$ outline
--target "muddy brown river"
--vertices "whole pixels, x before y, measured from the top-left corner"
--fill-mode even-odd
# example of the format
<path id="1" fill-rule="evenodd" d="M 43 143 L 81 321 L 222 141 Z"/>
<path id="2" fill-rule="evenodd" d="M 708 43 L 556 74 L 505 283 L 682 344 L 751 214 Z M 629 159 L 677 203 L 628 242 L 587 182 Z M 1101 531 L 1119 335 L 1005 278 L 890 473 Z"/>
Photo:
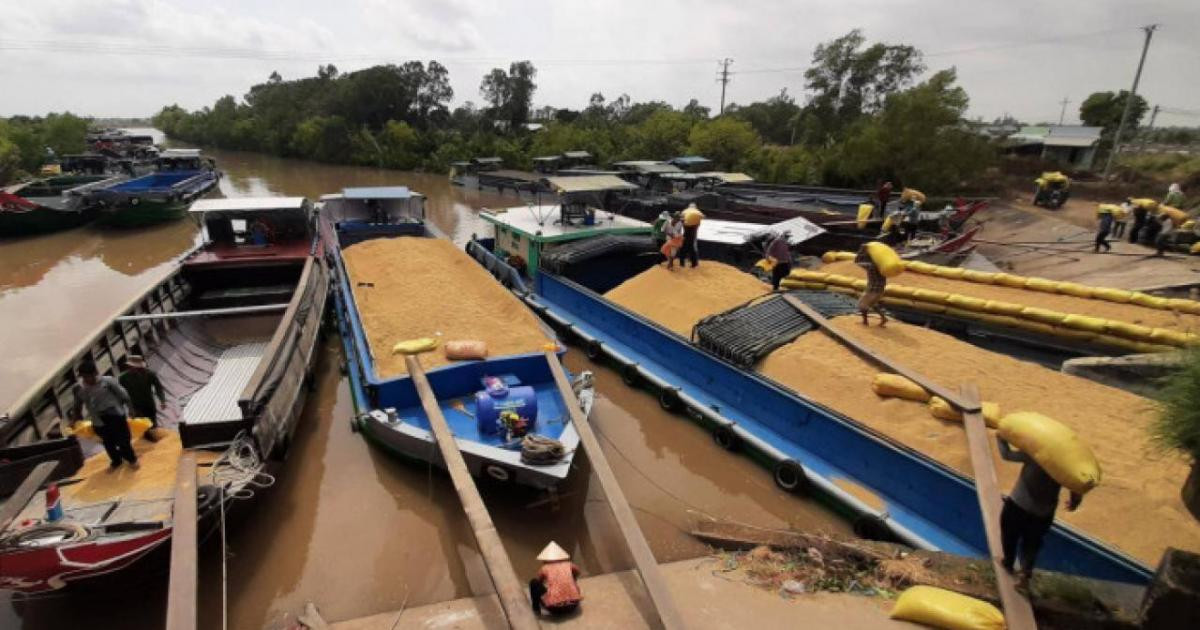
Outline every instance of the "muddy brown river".
<path id="1" fill-rule="evenodd" d="M 224 572 L 219 534 L 209 539 L 200 550 L 200 628 L 222 628 L 222 592 L 227 592 L 228 629 L 285 628 L 309 600 L 317 604 L 329 620 L 340 620 L 489 592 L 492 588 L 453 489 L 443 472 L 393 458 L 370 446 L 349 428 L 352 407 L 346 382 L 338 370 L 340 348 L 329 340 L 320 356 L 317 388 L 301 418 L 294 446 L 275 486 L 230 516 Z M 595 370 L 599 395 L 591 418 L 606 455 L 659 562 L 704 555 L 706 549 L 686 533 L 696 519 L 712 517 L 759 525 L 845 533 L 850 528 L 821 505 L 778 491 L 765 468 L 717 447 L 706 432 L 682 416 L 665 413 L 649 393 L 626 387 L 615 372 L 589 363 L 577 350 L 568 353 L 569 368 Z M 122 233 L 85 228 L 30 239 L 0 240 L 0 374 L 0 410 L 7 406 L 139 291 L 162 276 L 197 239 L 196 227 L 187 221 Z M 482 492 L 517 571 L 524 575 L 536 571 L 535 554 L 552 538 L 569 550 L 586 575 L 629 568 L 633 565 L 586 457 L 581 456 L 556 502 L 543 495 L 485 487 Z M 478 208 L 514 205 L 516 199 L 453 187 L 445 176 L 329 165 L 232 152 L 210 152 L 226 173 L 219 190 L 226 196 L 303 195 L 312 199 L 348 186 L 404 184 L 427 195 L 427 216 L 458 242 L 481 230 Z M 165 612 L 165 572 L 45 600 L 0 596 L 0 629 L 114 628 L 159 629 Z"/>

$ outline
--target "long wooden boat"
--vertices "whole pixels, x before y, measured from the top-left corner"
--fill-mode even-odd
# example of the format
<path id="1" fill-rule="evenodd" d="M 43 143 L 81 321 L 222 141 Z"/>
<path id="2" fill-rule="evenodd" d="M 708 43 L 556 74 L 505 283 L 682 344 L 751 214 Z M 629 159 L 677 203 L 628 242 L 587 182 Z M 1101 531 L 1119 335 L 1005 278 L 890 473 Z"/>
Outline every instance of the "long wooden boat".
<path id="1" fill-rule="evenodd" d="M 119 578 L 136 568 L 161 569 L 173 525 L 172 507 L 175 471 L 182 451 L 195 451 L 204 468 L 199 483 L 199 517 L 208 530 L 224 507 L 273 482 L 270 471 L 286 454 L 306 396 L 330 283 L 310 201 L 300 198 L 205 200 L 191 207 L 204 226 L 207 240 L 167 275 L 119 311 L 18 400 L 0 421 L 0 497 L 8 497 L 39 463 L 55 462 L 52 479 L 62 487 L 63 519 L 49 522 L 43 496 L 34 497 L 11 526 L 0 530 L 0 590 L 43 593 Z M 168 397 L 157 418 L 164 429 L 158 441 L 134 440 L 142 468 L 121 467 L 110 474 L 107 457 L 97 442 L 80 437 L 63 421 L 74 402 L 75 369 L 82 360 L 94 361 L 102 373 L 117 376 L 129 354 L 142 354 L 161 380 Z M 246 235 L 246 223 L 260 223 L 256 236 Z"/>
<path id="2" fill-rule="evenodd" d="M 513 255 L 525 256 L 526 247 L 539 249 L 542 266 L 529 272 L 530 282 L 508 282 L 530 308 L 584 347 L 589 357 L 612 360 L 628 385 L 644 385 L 656 391 L 664 409 L 682 411 L 710 430 L 718 444 L 765 463 L 780 488 L 822 496 L 853 520 L 855 532 L 865 537 L 895 540 L 920 548 L 984 557 L 988 554 L 976 492 L 972 480 L 838 412 L 818 404 L 752 370 L 748 370 L 605 298 L 603 293 L 659 262 L 655 255 L 637 255 L 620 248 L 595 248 L 602 255 L 560 266 L 561 248 L 586 248 L 587 240 L 558 245 L 523 238 L 517 250 L 506 234 L 512 230 L 505 213 L 483 217 L 495 226 L 495 237 L 472 239 L 467 252 L 499 278 L 521 274 L 505 262 Z M 1058 521 L 1047 537 L 1038 567 L 1108 580 L 1143 584 L 1151 578 L 1150 569 L 1129 556 Z M 868 504 L 844 488 L 867 488 L 879 501 Z M 597 240 L 623 238 L 598 234 Z"/>
<path id="3" fill-rule="evenodd" d="M 92 190 L 118 184 L 124 177 L 107 174 L 60 175 L 59 176 L 37 179 L 0 190 L 0 237 L 22 236 L 45 233 L 77 227 L 96 219 L 96 209 L 88 194 Z"/>
<path id="4" fill-rule="evenodd" d="M 157 168 L 156 172 L 92 191 L 89 197 L 101 208 L 98 223 L 112 227 L 139 227 L 183 218 L 190 203 L 217 186 L 220 176 L 211 160 L 202 157 L 197 149 L 174 149 L 165 151 L 156 160 Z"/>
<path id="5" fill-rule="evenodd" d="M 472 475 L 500 483 L 552 489 L 568 475 L 579 439 L 542 351 L 508 356 L 490 356 L 483 360 L 454 362 L 427 370 L 427 376 Z M 368 239 L 399 237 L 444 238 L 435 228 L 424 220 L 421 196 L 402 187 L 351 189 L 322 197 L 322 214 L 335 284 L 335 310 L 342 338 L 356 415 L 352 425 L 369 441 L 387 451 L 409 459 L 444 466 L 411 378 L 406 374 L 394 377 L 381 377 L 375 357 L 389 349 L 372 348 L 353 289 L 356 282 L 347 269 L 341 249 Z M 565 451 L 560 459 L 536 465 L 523 458 L 519 440 L 510 440 L 503 430 L 498 430 L 484 407 L 502 407 L 518 402 L 518 396 L 527 403 L 536 399 L 535 413 L 526 418 L 533 433 L 559 441 Z M 592 397 L 591 374 L 582 374 L 574 383 L 585 413 L 590 411 Z M 509 392 L 486 400 L 485 383 L 496 384 L 489 376 L 500 379 Z M 403 307 L 390 315 L 404 319 Z M 546 328 L 547 342 L 554 342 L 554 335 Z M 442 286 L 429 286 L 428 291 L 444 290 Z M 463 253 L 464 264 L 473 264 Z"/>

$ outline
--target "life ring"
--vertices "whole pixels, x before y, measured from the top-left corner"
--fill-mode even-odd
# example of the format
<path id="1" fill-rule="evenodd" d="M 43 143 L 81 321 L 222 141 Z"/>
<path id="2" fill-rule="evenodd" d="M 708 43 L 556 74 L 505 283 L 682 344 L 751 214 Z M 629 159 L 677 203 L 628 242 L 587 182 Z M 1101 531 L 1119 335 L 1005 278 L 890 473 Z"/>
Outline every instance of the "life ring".
<path id="1" fill-rule="evenodd" d="M 681 401 L 677 389 L 671 388 L 663 388 L 659 393 L 659 401 L 660 405 L 664 410 L 674 412 L 680 407 Z"/>
<path id="2" fill-rule="evenodd" d="M 129 202 L 131 206 L 136 206 L 140 204 L 140 199 L 136 197 L 131 197 L 133 198 L 130 198 Z"/>
<path id="3" fill-rule="evenodd" d="M 486 464 L 483 469 L 484 473 L 494 480 L 502 483 L 506 483 L 512 480 L 513 476 L 511 472 L 506 468 L 502 466 L 494 464 Z"/>
<path id="4" fill-rule="evenodd" d="M 776 464 L 773 471 L 773 477 L 777 486 L 788 492 L 799 494 L 807 494 L 810 483 L 804 470 L 800 463 L 791 459 L 784 459 Z"/>
<path id="5" fill-rule="evenodd" d="M 623 366 L 620 370 L 622 380 L 627 385 L 632 387 L 637 385 L 640 379 L 640 373 L 636 364 L 631 363 Z"/>
<path id="6" fill-rule="evenodd" d="M 586 343 L 585 354 L 590 360 L 595 361 L 599 359 L 602 353 L 602 343 L 599 341 L 594 339 Z"/>
<path id="7" fill-rule="evenodd" d="M 712 435 L 715 442 L 724 449 L 728 451 L 736 451 L 740 446 L 741 440 L 733 431 L 731 426 L 725 425 L 720 425 L 713 430 Z"/>

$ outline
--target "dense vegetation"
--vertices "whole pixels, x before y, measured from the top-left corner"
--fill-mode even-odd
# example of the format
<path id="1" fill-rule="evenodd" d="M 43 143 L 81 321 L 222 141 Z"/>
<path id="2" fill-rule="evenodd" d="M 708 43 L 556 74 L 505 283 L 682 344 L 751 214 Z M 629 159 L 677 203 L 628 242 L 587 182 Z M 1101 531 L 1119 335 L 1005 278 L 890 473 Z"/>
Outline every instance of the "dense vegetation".
<path id="1" fill-rule="evenodd" d="M 85 146 L 85 137 L 89 124 L 88 120 L 68 113 L 50 114 L 43 118 L 16 116 L 6 119 L 0 119 L 0 184 L 14 180 L 23 174 L 36 172 L 47 156 L 47 147 L 58 154 L 81 153 Z"/>
<path id="2" fill-rule="evenodd" d="M 241 101 L 226 95 L 210 107 L 191 112 L 173 104 L 156 114 L 153 122 L 168 135 L 205 146 L 256 151 L 332 162 L 445 171 L 453 161 L 488 155 L 501 156 L 509 167 L 528 168 L 531 157 L 576 149 L 588 150 L 602 163 L 624 159 L 665 159 L 684 154 L 699 154 L 713 159 L 719 168 L 743 170 L 764 181 L 838 185 L 871 185 L 879 178 L 897 179 L 932 190 L 953 189 L 982 172 L 993 159 L 996 151 L 962 124 L 968 101 L 951 68 L 916 82 L 925 69 L 920 52 L 908 45 L 868 44 L 858 30 L 818 47 L 806 77 L 807 104 L 801 105 L 785 92 L 765 101 L 728 107 L 724 116 L 714 117 L 694 100 L 678 110 L 665 102 L 633 102 L 626 94 L 610 101 L 597 92 L 582 109 L 530 108 L 536 89 L 536 68 L 526 60 L 489 71 L 480 83 L 483 106 L 469 101 L 451 110 L 453 95 L 446 69 L 436 61 L 377 66 L 343 75 L 332 65 L 320 67 L 315 77 L 284 81 L 276 72 L 264 83 L 253 86 Z M 543 126 L 531 131 L 529 121 Z"/>

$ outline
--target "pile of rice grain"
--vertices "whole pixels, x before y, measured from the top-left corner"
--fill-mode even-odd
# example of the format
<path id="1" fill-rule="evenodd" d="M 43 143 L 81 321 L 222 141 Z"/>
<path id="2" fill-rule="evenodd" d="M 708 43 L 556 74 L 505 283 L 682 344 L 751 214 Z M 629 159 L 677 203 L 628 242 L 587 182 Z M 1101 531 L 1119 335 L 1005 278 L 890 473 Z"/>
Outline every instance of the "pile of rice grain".
<path id="1" fill-rule="evenodd" d="M 356 302 L 380 378 L 390 378 L 407 374 L 403 355 L 392 355 L 391 348 L 399 341 L 423 337 L 438 337 L 443 341 L 465 339 L 485 341 L 491 357 L 542 351 L 548 339 L 535 315 L 476 262 L 448 240 L 416 237 L 365 240 L 342 251 Z M 429 369 L 450 363 L 440 348 L 421 356 L 422 367 Z"/>

